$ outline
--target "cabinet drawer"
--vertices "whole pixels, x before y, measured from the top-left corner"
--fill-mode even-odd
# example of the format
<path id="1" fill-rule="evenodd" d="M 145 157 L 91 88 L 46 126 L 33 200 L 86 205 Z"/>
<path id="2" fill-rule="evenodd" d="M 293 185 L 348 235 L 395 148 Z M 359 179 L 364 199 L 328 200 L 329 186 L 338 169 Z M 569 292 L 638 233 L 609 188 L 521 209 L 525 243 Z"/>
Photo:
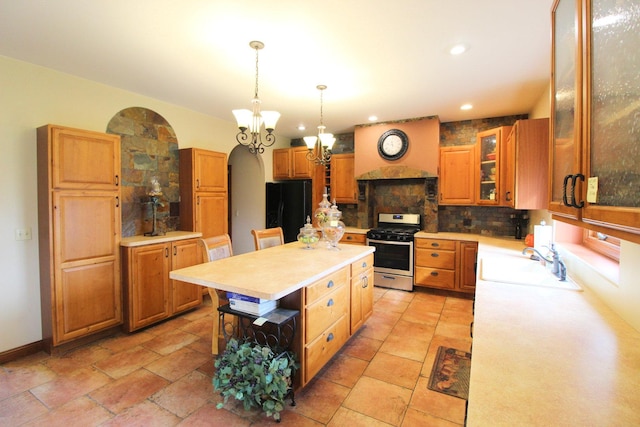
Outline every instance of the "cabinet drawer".
<path id="1" fill-rule="evenodd" d="M 349 286 L 341 285 L 336 289 L 307 307 L 305 313 L 306 322 L 305 333 L 305 342 L 307 343 L 313 340 L 340 317 L 348 313 L 349 305 L 350 301 L 349 296 Z"/>
<path id="2" fill-rule="evenodd" d="M 306 287 L 306 295 L 305 304 L 308 305 L 314 302 L 325 295 L 331 292 L 338 287 L 347 283 L 349 278 L 349 268 L 344 268 L 329 275 Z"/>
<path id="3" fill-rule="evenodd" d="M 434 249 L 443 250 L 449 250 L 454 251 L 456 248 L 456 241 L 454 240 L 430 239 L 426 238 L 419 238 L 415 240 L 415 244 L 416 248 Z"/>
<path id="4" fill-rule="evenodd" d="M 349 327 L 348 316 L 344 315 L 336 322 L 328 328 L 319 336 L 315 340 L 305 347 L 305 383 L 309 381 L 335 354 L 347 340 L 349 335 Z"/>
<path id="5" fill-rule="evenodd" d="M 442 250 L 420 249 L 416 249 L 416 255 L 415 264 L 418 266 L 430 267 L 437 268 L 455 270 L 455 252 Z"/>
<path id="6" fill-rule="evenodd" d="M 455 289 L 455 272 L 452 270 L 446 270 L 434 268 L 420 267 L 415 267 L 415 284 L 419 285 L 442 288 L 445 289 Z"/>
<path id="7" fill-rule="evenodd" d="M 340 241 L 340 243 L 344 243 L 359 244 L 364 245 L 366 241 L 366 236 L 365 234 L 357 233 L 345 233 L 343 237 Z"/>
<path id="8" fill-rule="evenodd" d="M 351 277 L 357 276 L 362 272 L 373 267 L 374 258 L 373 254 L 370 254 L 365 257 L 351 264 Z"/>

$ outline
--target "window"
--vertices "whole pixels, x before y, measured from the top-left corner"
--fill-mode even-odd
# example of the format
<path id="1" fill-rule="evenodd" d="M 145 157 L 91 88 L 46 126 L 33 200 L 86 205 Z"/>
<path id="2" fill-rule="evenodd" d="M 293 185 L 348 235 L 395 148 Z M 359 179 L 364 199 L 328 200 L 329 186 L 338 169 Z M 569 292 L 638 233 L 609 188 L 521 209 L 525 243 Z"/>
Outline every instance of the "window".
<path id="1" fill-rule="evenodd" d="M 619 262 L 620 252 L 620 239 L 603 233 L 585 229 L 583 236 L 583 244 L 590 249 L 615 260 Z"/>

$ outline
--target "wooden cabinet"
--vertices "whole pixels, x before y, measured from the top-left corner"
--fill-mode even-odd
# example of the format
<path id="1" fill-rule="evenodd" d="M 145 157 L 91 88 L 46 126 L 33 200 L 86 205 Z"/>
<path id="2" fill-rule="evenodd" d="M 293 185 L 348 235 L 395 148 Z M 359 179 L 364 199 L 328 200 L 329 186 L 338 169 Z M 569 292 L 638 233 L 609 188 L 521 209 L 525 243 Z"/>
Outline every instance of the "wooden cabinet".
<path id="1" fill-rule="evenodd" d="M 120 161 L 120 136 L 50 125 L 46 125 L 37 129 L 38 183 L 38 213 L 41 310 L 43 337 L 46 350 L 50 352 L 54 347 L 117 325 L 122 324 L 122 299 L 120 281 L 120 260 L 119 247 L 121 236 L 120 192 L 119 187 Z"/>
<path id="2" fill-rule="evenodd" d="M 364 323 L 371 315 L 373 311 L 373 289 L 374 285 L 373 260 L 373 253 L 360 260 L 351 264 L 351 315 L 350 332 L 352 336 Z"/>
<path id="3" fill-rule="evenodd" d="M 503 141 L 507 137 L 511 130 L 509 125 L 500 127 L 481 132 L 477 134 L 476 172 L 478 181 L 477 181 L 475 193 L 477 205 L 500 205 L 501 184 L 500 180 L 501 172 L 501 156 Z"/>
<path id="4" fill-rule="evenodd" d="M 476 162 L 475 145 L 466 145 L 462 146 L 440 147 L 439 184 L 440 191 L 439 204 L 444 205 L 473 205 L 475 202 L 475 164 Z"/>
<path id="5" fill-rule="evenodd" d="M 304 330 L 304 358 L 302 383 L 306 384 L 335 354 L 339 350 L 349 337 L 350 329 L 349 313 L 350 309 L 350 289 L 348 285 L 350 276 L 350 267 L 345 267 L 336 272 L 325 277 L 304 289 Z"/>
<path id="6" fill-rule="evenodd" d="M 228 233 L 227 154 L 194 148 L 179 149 L 180 197 L 180 229 L 188 231 L 197 231 L 202 233 L 203 238 L 211 237 Z"/>
<path id="7" fill-rule="evenodd" d="M 340 243 L 352 244 L 365 245 L 366 243 L 366 234 L 362 233 L 352 232 L 345 232 L 343 236 L 340 241 Z"/>
<path id="8" fill-rule="evenodd" d="M 501 152 L 500 178 L 501 188 L 500 200 L 502 205 L 518 209 L 546 209 L 548 202 L 548 181 L 549 169 L 548 165 L 549 153 L 549 120 L 543 117 L 542 119 L 517 120 L 504 142 Z"/>
<path id="9" fill-rule="evenodd" d="M 605 32 L 596 18 L 630 13 L 633 1 L 622 4 L 604 0 L 557 0 L 552 11 L 552 67 L 550 185 L 549 209 L 555 218 L 631 241 L 640 243 L 640 201 L 637 190 L 640 185 L 640 148 L 637 142 L 640 137 L 640 129 L 637 125 L 637 109 L 630 100 L 628 88 L 638 87 L 637 69 L 640 65 L 636 52 L 640 46 L 637 35 L 632 26 L 608 24 Z"/>
<path id="10" fill-rule="evenodd" d="M 421 238 L 415 238 L 415 252 L 414 285 L 468 293 L 475 291 L 477 248 L 477 242 L 471 242 L 441 239 Z"/>
<path id="11" fill-rule="evenodd" d="M 305 146 L 273 150 L 273 180 L 300 179 L 312 179 L 314 168 L 314 163 L 309 161 L 306 157 L 309 149 Z"/>
<path id="12" fill-rule="evenodd" d="M 197 245 L 197 239 L 183 239 L 170 242 L 152 243 L 133 246 L 123 247 L 123 283 L 125 298 L 125 329 L 130 332 L 152 324 L 199 305 L 202 301 L 202 293 L 199 286 L 169 279 L 169 271 L 201 263 L 201 253 Z"/>
<path id="13" fill-rule="evenodd" d="M 349 204 L 354 204 L 358 203 L 358 188 L 354 173 L 354 153 L 347 154 L 334 154 L 331 158 L 330 180 L 331 198 L 338 203 Z"/>

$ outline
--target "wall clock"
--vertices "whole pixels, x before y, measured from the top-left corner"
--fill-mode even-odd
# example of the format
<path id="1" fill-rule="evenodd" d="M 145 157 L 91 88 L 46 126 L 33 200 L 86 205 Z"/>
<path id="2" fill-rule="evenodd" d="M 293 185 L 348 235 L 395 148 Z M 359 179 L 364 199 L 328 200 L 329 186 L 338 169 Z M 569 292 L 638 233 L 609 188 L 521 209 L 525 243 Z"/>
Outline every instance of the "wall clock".
<path id="1" fill-rule="evenodd" d="M 406 154 L 408 147 L 408 139 L 406 134 L 402 131 L 398 129 L 392 129 L 383 133 L 378 140 L 378 151 L 381 157 L 387 160 L 398 160 Z"/>

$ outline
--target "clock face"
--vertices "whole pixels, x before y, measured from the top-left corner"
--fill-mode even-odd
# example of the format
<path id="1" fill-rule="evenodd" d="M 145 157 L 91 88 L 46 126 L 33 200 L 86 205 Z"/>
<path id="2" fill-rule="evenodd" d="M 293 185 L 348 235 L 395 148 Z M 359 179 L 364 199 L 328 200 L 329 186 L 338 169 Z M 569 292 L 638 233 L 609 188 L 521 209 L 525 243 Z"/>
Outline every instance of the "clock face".
<path id="1" fill-rule="evenodd" d="M 378 142 L 378 149 L 380 156 L 388 160 L 396 160 L 402 157 L 406 152 L 408 148 L 408 139 L 406 135 L 403 131 L 397 129 L 393 129 L 383 133 Z"/>

